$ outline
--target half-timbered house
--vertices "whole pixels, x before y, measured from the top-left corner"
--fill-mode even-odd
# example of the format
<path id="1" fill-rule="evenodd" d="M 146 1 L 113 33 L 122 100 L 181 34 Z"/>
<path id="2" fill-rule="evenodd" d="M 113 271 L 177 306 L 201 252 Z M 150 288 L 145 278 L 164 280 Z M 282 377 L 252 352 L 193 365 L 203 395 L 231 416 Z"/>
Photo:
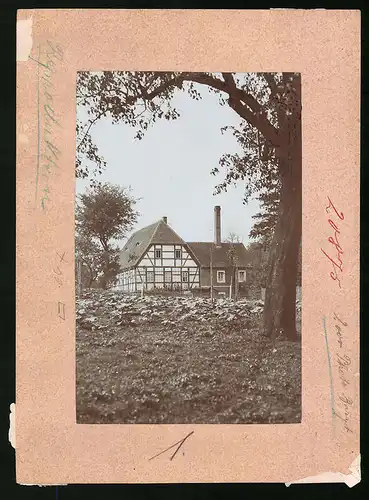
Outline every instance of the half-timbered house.
<path id="1" fill-rule="evenodd" d="M 231 295 L 240 293 L 245 287 L 249 262 L 247 251 L 242 243 L 227 243 L 221 242 L 220 219 L 220 207 L 215 207 L 214 242 L 185 242 L 169 225 L 166 217 L 134 233 L 129 239 L 123 248 L 120 255 L 121 272 L 119 276 L 118 288 L 125 292 L 132 292 L 149 291 L 155 289 L 162 289 L 184 291 L 192 290 L 211 291 L 221 294 Z"/>
<path id="2" fill-rule="evenodd" d="M 132 292 L 144 290 L 150 290 L 160 288 L 174 290 L 186 290 L 199 286 L 199 264 L 186 243 L 174 231 L 167 223 L 167 219 L 164 217 L 160 220 L 134 233 L 123 248 L 120 257 L 122 272 L 119 278 L 119 287 L 124 291 Z"/>

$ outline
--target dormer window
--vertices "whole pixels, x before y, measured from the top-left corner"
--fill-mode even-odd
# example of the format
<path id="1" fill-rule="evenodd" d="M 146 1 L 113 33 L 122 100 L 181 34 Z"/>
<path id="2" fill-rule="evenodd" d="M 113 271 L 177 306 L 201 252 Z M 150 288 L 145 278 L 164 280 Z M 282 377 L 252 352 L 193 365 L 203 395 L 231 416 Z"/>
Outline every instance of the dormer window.
<path id="1" fill-rule="evenodd" d="M 138 246 L 142 243 L 139 241 L 137 243 L 136 241 L 136 246 Z"/>

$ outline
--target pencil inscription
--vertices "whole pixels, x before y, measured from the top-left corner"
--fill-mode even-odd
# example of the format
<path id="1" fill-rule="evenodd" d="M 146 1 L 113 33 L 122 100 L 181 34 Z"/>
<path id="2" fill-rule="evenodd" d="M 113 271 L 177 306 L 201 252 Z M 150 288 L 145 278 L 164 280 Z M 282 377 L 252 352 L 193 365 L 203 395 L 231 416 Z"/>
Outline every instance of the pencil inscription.
<path id="1" fill-rule="evenodd" d="M 55 132 L 55 127 L 60 127 L 54 103 L 54 96 L 55 82 L 58 62 L 63 61 L 63 51 L 60 46 L 48 40 L 44 46 L 39 45 L 37 59 L 30 56 L 28 57 L 37 63 L 37 159 L 36 176 L 35 199 L 37 204 L 40 203 L 42 210 L 46 209 L 47 202 L 50 202 L 50 196 L 49 177 L 52 171 L 57 168 L 61 152 L 56 143 Z"/>
<path id="2" fill-rule="evenodd" d="M 60 289 L 64 284 L 63 265 L 68 263 L 65 257 L 66 252 L 61 253 L 56 251 L 57 259 L 57 265 L 54 266 L 53 271 L 54 279 Z M 64 302 L 58 300 L 57 309 L 57 313 L 58 317 L 64 321 L 66 318 L 66 306 Z"/>
<path id="3" fill-rule="evenodd" d="M 352 362 L 350 356 L 345 351 L 345 329 L 349 325 L 336 313 L 334 313 L 336 340 L 338 348 L 336 352 L 336 366 L 338 373 L 339 381 L 341 388 L 341 392 L 338 398 L 336 407 L 334 412 L 336 417 L 342 422 L 344 430 L 348 433 L 353 433 L 350 423 L 352 415 L 352 409 L 354 404 L 352 399 L 348 394 L 350 387 L 351 366 Z"/>

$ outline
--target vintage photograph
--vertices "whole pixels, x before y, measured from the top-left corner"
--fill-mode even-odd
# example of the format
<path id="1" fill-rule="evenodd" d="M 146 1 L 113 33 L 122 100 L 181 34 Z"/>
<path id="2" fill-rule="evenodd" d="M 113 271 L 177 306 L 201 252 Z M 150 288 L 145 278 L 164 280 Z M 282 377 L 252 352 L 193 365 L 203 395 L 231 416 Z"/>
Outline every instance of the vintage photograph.
<path id="1" fill-rule="evenodd" d="M 75 295 L 76 299 L 76 420 L 82 424 L 270 424 L 301 423 L 302 150 L 301 127 L 301 75 L 297 73 L 228 73 L 134 72 L 118 71 L 77 72 L 76 91 Z"/>

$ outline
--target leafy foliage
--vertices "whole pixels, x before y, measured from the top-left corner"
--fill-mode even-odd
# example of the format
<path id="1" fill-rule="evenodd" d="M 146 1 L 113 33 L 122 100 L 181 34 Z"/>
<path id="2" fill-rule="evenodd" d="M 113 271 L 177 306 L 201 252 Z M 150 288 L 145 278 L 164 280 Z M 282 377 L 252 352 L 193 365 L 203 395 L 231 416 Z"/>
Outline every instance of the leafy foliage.
<path id="1" fill-rule="evenodd" d="M 263 179 L 267 181 L 269 170 L 275 167 L 274 159 L 281 146 L 278 132 L 286 121 L 286 117 L 293 112 L 289 110 L 296 100 L 293 84 L 295 73 L 250 73 L 242 75 L 229 73 L 141 72 L 107 71 L 103 72 L 79 72 L 77 76 L 77 106 L 86 110 L 87 119 L 85 124 L 77 123 L 77 176 L 85 176 L 89 170 L 85 163 L 86 157 L 97 165 L 98 170 L 106 165 L 91 141 L 90 131 L 93 124 L 103 117 L 109 118 L 113 124 L 126 123 L 135 129 L 137 139 L 142 139 L 147 129 L 160 119 L 173 120 L 179 118 L 179 112 L 171 106 L 171 101 L 176 90 L 184 91 L 194 100 L 201 100 L 201 89 L 207 87 L 210 92 L 217 94 L 221 105 L 229 104 L 242 119 L 239 127 L 224 127 L 224 131 L 231 130 L 245 150 L 245 154 L 241 157 L 234 155 L 225 155 L 221 161 L 221 167 L 229 167 L 231 171 L 227 173 L 224 188 L 229 183 L 241 178 L 257 181 L 256 190 L 260 187 L 257 172 L 261 168 Z"/>
<path id="2" fill-rule="evenodd" d="M 123 238 L 137 220 L 138 214 L 133 208 L 136 202 L 125 189 L 117 185 L 105 183 L 87 191 L 79 196 L 79 202 L 76 208 L 76 214 L 77 232 L 84 233 L 98 240 L 105 251 L 109 250 L 109 240 L 114 239 Z"/>
<path id="3" fill-rule="evenodd" d="M 271 246 L 270 239 L 256 241 L 249 244 L 246 249 L 250 258 L 251 269 L 248 274 L 249 278 L 248 286 L 253 290 L 258 291 L 262 288 L 266 288 L 268 280 L 268 263 Z M 298 257 L 297 276 L 296 286 L 302 286 L 302 246 L 300 245 Z"/>
<path id="4" fill-rule="evenodd" d="M 243 122 L 237 127 L 223 127 L 223 133 L 231 131 L 243 149 L 243 153 L 226 154 L 221 157 L 219 161 L 219 167 L 215 167 L 210 173 L 215 176 L 222 171 L 225 172 L 224 180 L 216 186 L 215 194 L 219 194 L 224 191 L 227 191 L 228 186 L 235 185 L 241 180 L 244 184 L 245 188 L 244 195 L 244 203 L 248 202 L 252 196 L 264 190 L 269 188 L 273 181 L 278 175 L 278 163 L 274 155 L 273 149 L 259 132 L 247 122 Z"/>
<path id="5" fill-rule="evenodd" d="M 117 282 L 117 277 L 120 271 L 120 265 L 119 260 L 120 248 L 116 246 L 111 246 L 107 252 L 104 252 L 104 262 L 103 273 L 99 281 L 100 288 L 106 289 L 114 286 Z"/>
<path id="6" fill-rule="evenodd" d="M 248 202 L 252 196 L 274 189 L 276 184 L 280 184 L 283 167 L 283 154 L 281 154 L 282 145 L 279 140 L 269 133 L 269 128 L 264 124 L 252 122 L 244 119 L 235 127 L 223 126 L 222 133 L 231 132 L 242 149 L 242 153 L 226 154 L 221 157 L 219 165 L 212 170 L 212 174 L 216 175 L 221 171 L 225 171 L 224 181 L 217 185 L 216 194 L 227 190 L 228 185 L 233 185 L 242 180 L 245 184 L 244 203 Z M 290 117 L 293 113 L 296 105 L 296 99 L 294 85 L 295 74 L 291 73 L 264 73 L 260 74 L 246 74 L 244 82 L 240 84 L 240 88 L 251 92 L 260 105 L 259 115 L 266 117 L 267 121 L 276 128 L 278 137 L 282 137 Z"/>
<path id="7" fill-rule="evenodd" d="M 100 184 L 96 179 L 98 175 L 102 174 L 107 165 L 106 162 L 100 154 L 98 147 L 92 140 L 90 132 L 90 127 L 89 125 L 85 131 L 80 120 L 77 119 L 76 130 L 77 138 L 79 150 L 76 156 L 76 177 L 82 179 L 88 178 L 91 174 L 91 185 L 94 186 Z M 82 133 L 83 135 L 83 141 L 78 140 Z"/>
<path id="8" fill-rule="evenodd" d="M 179 113 L 171 107 L 170 102 L 175 89 L 169 86 L 160 93 L 158 87 L 172 80 L 171 74 L 161 74 L 158 78 L 156 73 L 142 72 L 123 72 L 119 71 L 113 72 L 107 71 L 103 72 L 78 72 L 77 77 L 77 105 L 79 109 L 85 109 L 87 118 L 84 124 L 77 122 L 77 138 L 76 177 L 85 178 L 91 173 L 95 175 L 101 173 L 107 164 L 92 141 L 90 133 L 93 125 L 100 119 L 106 117 L 110 119 L 113 124 L 124 123 L 131 125 L 136 131 L 135 137 L 141 140 L 147 128 L 160 118 L 169 120 L 178 118 Z M 156 98 L 148 99 L 148 92 Z M 91 163 L 96 166 L 93 170 Z M 195 95 L 192 90 L 190 95 Z"/>
<path id="9" fill-rule="evenodd" d="M 77 277 L 76 282 L 79 283 L 80 279 L 82 288 L 90 288 L 96 281 L 98 277 L 103 271 L 103 266 L 102 253 L 100 245 L 85 234 L 76 233 L 75 242 L 75 253 L 77 264 L 76 269 Z M 81 273 L 80 277 L 77 273 Z"/>
<path id="10" fill-rule="evenodd" d="M 227 254 L 231 265 L 232 271 L 232 281 L 234 285 L 235 283 L 236 277 L 235 273 L 238 263 L 238 259 L 236 250 L 235 245 L 236 243 L 240 243 L 240 239 L 235 233 L 231 232 L 228 236 L 225 241 L 229 243 L 229 247 L 227 251 Z"/>
<path id="11" fill-rule="evenodd" d="M 249 279 L 249 286 L 259 291 L 261 287 L 262 288 L 266 287 L 268 274 L 268 267 L 269 247 L 261 242 L 257 241 L 249 244 L 246 249 L 249 255 L 250 260 L 251 268 L 250 272 L 248 273 Z"/>
<path id="12" fill-rule="evenodd" d="M 91 281 L 89 286 L 99 278 L 99 282 L 102 287 L 106 288 L 115 283 L 117 275 L 120 269 L 119 262 L 119 248 L 113 241 L 124 237 L 138 219 L 138 213 L 133 209 L 136 201 L 125 189 L 115 185 L 104 183 L 89 189 L 79 196 L 76 208 L 76 254 L 84 265 Z"/>
<path id="13" fill-rule="evenodd" d="M 255 221 L 249 234 L 250 238 L 259 242 L 265 247 L 269 248 L 271 244 L 279 213 L 279 186 L 275 186 L 269 191 L 265 191 L 258 196 L 260 203 L 260 212 L 252 216 Z"/>

